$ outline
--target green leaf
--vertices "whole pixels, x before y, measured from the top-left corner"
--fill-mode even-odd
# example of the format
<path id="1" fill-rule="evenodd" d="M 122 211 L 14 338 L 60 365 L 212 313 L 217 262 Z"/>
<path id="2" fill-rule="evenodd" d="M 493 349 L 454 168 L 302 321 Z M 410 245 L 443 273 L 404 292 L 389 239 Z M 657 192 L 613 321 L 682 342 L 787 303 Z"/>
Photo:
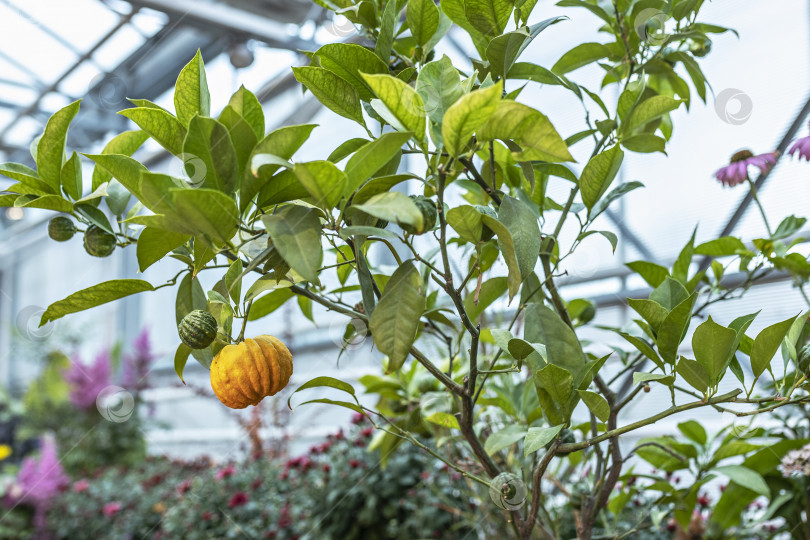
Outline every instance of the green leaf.
<path id="1" fill-rule="evenodd" d="M 318 270 L 322 267 L 323 257 L 323 251 L 321 243 L 321 231 L 320 212 L 314 209 L 296 205 L 289 205 L 282 208 L 276 213 L 272 215 L 265 215 L 262 219 L 272 240 L 274 245 L 289 266 L 310 282 L 318 283 Z"/>
<path id="2" fill-rule="evenodd" d="M 20 202 L 23 200 L 18 198 L 14 205 L 17 206 L 27 208 L 36 208 L 60 212 L 69 213 L 73 210 L 73 206 L 71 203 L 60 196 L 54 195 L 47 195 L 25 202 Z"/>
<path id="3" fill-rule="evenodd" d="M 530 427 L 525 437 L 524 446 L 524 455 L 527 457 L 533 453 L 543 448 L 555 438 L 565 426 L 563 424 L 551 427 Z"/>
<path id="4" fill-rule="evenodd" d="M 592 413 L 603 422 L 607 422 L 610 415 L 610 408 L 608 403 L 604 397 L 596 393 L 584 390 L 577 390 L 580 397 Z"/>
<path id="5" fill-rule="evenodd" d="M 711 378 L 705 367 L 699 362 L 681 356 L 678 362 L 676 369 L 677 374 L 681 377 L 691 386 L 700 392 L 705 394 L 712 383 Z"/>
<path id="6" fill-rule="evenodd" d="M 184 370 L 189 356 L 191 355 L 192 349 L 183 343 L 181 343 L 178 347 L 175 354 L 174 361 L 174 365 L 175 371 L 181 381 L 185 384 L 183 376 Z"/>
<path id="7" fill-rule="evenodd" d="M 412 132 L 418 141 L 425 142 L 427 124 L 425 116 L 426 109 L 424 103 L 416 90 L 398 78 L 385 74 L 376 74 L 369 75 L 363 74 L 364 79 L 377 97 L 390 113 L 399 125 L 394 125 L 399 131 Z"/>
<path id="8" fill-rule="evenodd" d="M 179 156 L 183 151 L 183 145 L 186 134 L 186 128 L 179 120 L 165 110 L 145 107 L 137 107 L 139 108 L 127 109 L 118 113 L 130 119 L 158 143 L 175 156 Z"/>
<path id="9" fill-rule="evenodd" d="M 226 287 L 232 300 L 237 304 L 240 302 L 241 296 L 242 281 L 241 276 L 243 272 L 243 264 L 240 258 L 231 263 L 223 279 Z"/>
<path id="10" fill-rule="evenodd" d="M 717 385 L 724 374 L 733 351 L 732 348 L 735 344 L 736 334 L 734 330 L 722 326 L 714 322 L 710 315 L 707 321 L 698 326 L 693 334 L 692 345 L 696 361 L 705 368 L 712 385 Z"/>
<path id="11" fill-rule="evenodd" d="M 653 290 L 649 298 L 662 306 L 668 310 L 672 310 L 690 296 L 685 287 L 679 282 L 667 276 L 661 284 Z"/>
<path id="12" fill-rule="evenodd" d="M 482 33 L 488 36 L 496 36 L 502 33 L 507 24 L 512 11 L 514 0 L 464 0 L 465 15 L 471 25 Z"/>
<path id="13" fill-rule="evenodd" d="M 416 84 L 416 90 L 423 102 L 426 111 L 432 122 L 441 123 L 445 113 L 454 103 L 464 95 L 460 75 L 450 59 L 446 55 L 440 60 L 425 64 L 419 73 Z"/>
<path id="14" fill-rule="evenodd" d="M 235 148 L 227 128 L 217 120 L 200 116 L 194 116 L 188 125 L 188 131 L 183 146 L 183 153 L 181 157 L 184 161 L 186 173 L 191 180 L 192 187 L 201 187 L 218 190 L 226 194 L 232 193 L 237 185 L 239 168 Z"/>
<path id="15" fill-rule="evenodd" d="M 400 152 L 402 147 L 411 137 L 410 133 L 389 132 L 382 135 L 377 139 L 365 145 L 356 152 L 348 162 L 345 169 L 347 180 L 346 193 L 353 193 L 368 179 L 376 174 Z"/>
<path id="16" fill-rule="evenodd" d="M 249 315 L 248 320 L 252 321 L 260 319 L 274 312 L 282 306 L 295 295 L 289 288 L 280 288 L 272 291 L 265 295 L 260 297 L 253 302 Z"/>
<path id="17" fill-rule="evenodd" d="M 366 202 L 371 198 L 376 195 L 390 191 L 393 187 L 406 181 L 417 179 L 413 174 L 399 174 L 388 176 L 381 176 L 373 178 L 364 184 L 352 197 L 353 204 L 361 204 Z"/>
<path id="18" fill-rule="evenodd" d="M 641 260 L 624 264 L 629 268 L 640 275 L 651 287 L 658 287 L 669 275 L 669 271 L 666 267 L 650 262 Z"/>
<path id="19" fill-rule="evenodd" d="M 522 281 L 533 273 L 542 245 L 542 239 L 536 216 L 527 205 L 519 200 L 507 195 L 503 199 L 498 212 L 498 219 L 510 232 Z"/>
<path id="20" fill-rule="evenodd" d="M 591 159 L 589 161 L 584 168 L 580 178 L 580 185 L 583 201 L 589 210 L 593 208 L 612 183 L 618 172 L 623 160 L 624 154 L 619 145 L 614 145 L 613 147 L 598 154 Z"/>
<path id="21" fill-rule="evenodd" d="M 195 115 L 210 116 L 210 96 L 206 76 L 204 64 L 200 50 L 198 50 L 193 59 L 182 69 L 175 86 L 174 103 L 178 120 L 184 125 L 188 125 Z"/>
<path id="22" fill-rule="evenodd" d="M 223 110 L 219 117 L 218 121 L 227 129 L 230 139 L 233 144 L 237 165 L 237 184 L 239 179 L 243 175 L 251 155 L 257 144 L 258 140 L 253 129 L 243 117 L 232 107 L 228 105 Z"/>
<path id="23" fill-rule="evenodd" d="M 486 48 L 486 58 L 489 62 L 492 72 L 502 78 L 506 78 L 517 59 L 532 41 L 536 37 L 544 30 L 550 26 L 568 18 L 560 16 L 548 19 L 530 27 L 519 29 L 494 38 Z"/>
<path id="24" fill-rule="evenodd" d="M 567 84 L 558 76 L 546 68 L 533 63 L 523 62 L 516 62 L 508 72 L 507 79 L 525 80 L 545 84 L 563 86 Z"/>
<path id="25" fill-rule="evenodd" d="M 328 211 L 336 207 L 347 191 L 347 178 L 346 174 L 329 161 L 315 161 L 307 163 L 296 163 L 293 170 L 301 183 L 313 198 L 315 205 L 323 208 Z"/>
<path id="26" fill-rule="evenodd" d="M 163 258 L 173 250 L 186 243 L 191 237 L 185 234 L 155 229 L 147 227 L 139 235 L 136 249 L 140 272 L 143 272 L 153 264 Z"/>
<path id="27" fill-rule="evenodd" d="M 653 300 L 628 298 L 628 305 L 642 316 L 645 321 L 650 324 L 653 331 L 657 332 L 669 313 L 668 310 Z"/>
<path id="28" fill-rule="evenodd" d="M 395 36 L 395 28 L 399 19 L 399 13 L 402 7 L 399 0 L 388 0 L 385 6 L 381 20 L 380 29 L 375 48 L 375 53 L 383 62 L 387 63 L 390 59 L 393 44 Z"/>
<path id="29" fill-rule="evenodd" d="M 667 96 L 658 95 L 660 96 L 654 96 L 636 105 L 628 120 L 623 124 L 623 132 L 630 134 L 654 120 L 678 108 L 682 102 Z"/>
<path id="30" fill-rule="evenodd" d="M 769 326 L 761 331 L 754 340 L 750 357 L 752 370 L 756 379 L 758 378 L 769 365 L 772 359 L 780 347 L 784 338 L 797 316 L 795 316 L 783 321 Z"/>
<path id="31" fill-rule="evenodd" d="M 361 100 L 369 101 L 373 96 L 361 74 L 387 74 L 389 70 L 387 64 L 381 60 L 374 52 L 358 44 L 344 43 L 331 43 L 320 48 L 315 54 L 322 67 L 332 72 L 351 84 L 356 89 Z"/>
<path id="32" fill-rule="evenodd" d="M 252 157 L 263 154 L 269 154 L 277 156 L 288 161 L 309 137 L 315 125 L 307 124 L 284 127 L 269 133 L 254 149 Z M 257 176 L 253 175 L 248 166 L 242 179 L 240 190 L 240 211 L 244 211 L 249 206 L 251 201 L 266 184 L 269 189 L 266 197 L 280 192 L 274 184 L 278 183 L 278 177 L 274 182 L 270 182 L 272 175 L 279 169 L 279 165 L 269 164 L 260 167 Z M 290 199 L 274 201 L 275 202 L 284 202 L 298 198 L 294 197 Z M 294 181 L 296 178 L 290 173 Z"/>
<path id="33" fill-rule="evenodd" d="M 72 103 L 61 109 L 51 116 L 46 125 L 45 129 L 36 146 L 36 153 L 37 173 L 40 179 L 53 189 L 55 194 L 59 192 L 61 183 L 61 174 L 65 152 L 65 145 L 69 126 L 79 110 L 80 100 Z"/>
<path id="34" fill-rule="evenodd" d="M 109 154 L 102 154 L 96 155 L 86 154 L 84 155 L 96 163 L 96 169 L 104 172 L 104 178 L 108 175 L 115 178 L 119 182 L 145 206 L 155 212 L 159 212 L 163 208 L 158 204 L 153 204 L 154 200 L 145 198 L 140 186 L 142 173 L 148 172 L 146 168 L 137 161 L 125 155 Z"/>
<path id="35" fill-rule="evenodd" d="M 501 100 L 504 82 L 500 81 L 494 85 L 471 92 L 460 99 L 449 108 L 444 116 L 442 124 L 442 137 L 448 152 L 451 156 L 456 156 L 462 153 L 474 133 L 485 124 L 496 111 Z"/>
<path id="36" fill-rule="evenodd" d="M 66 315 L 82 311 L 132 295 L 142 292 L 155 290 L 153 286 L 146 281 L 133 279 L 123 279 L 104 282 L 74 293 L 64 299 L 51 304 L 42 315 L 40 326 L 63 317 Z"/>
<path id="37" fill-rule="evenodd" d="M 425 287 L 420 274 L 411 261 L 405 261 L 394 273 L 386 285 L 384 291 L 369 320 L 369 327 L 375 344 L 382 353 L 388 356 L 388 372 L 399 370 L 407 358 L 421 324 L 420 318 L 425 309 Z"/>
<path id="38" fill-rule="evenodd" d="M 574 331 L 563 322 L 559 315 L 548 307 L 538 303 L 531 303 L 525 309 L 525 338 L 528 342 L 545 344 L 547 351 L 547 358 L 549 363 L 564 368 L 574 375 L 574 383 L 578 388 L 586 361 L 581 345 Z"/>
<path id="39" fill-rule="evenodd" d="M 608 208 L 611 203 L 627 194 L 628 193 L 644 186 L 641 182 L 634 181 L 630 182 L 624 183 L 612 190 L 595 204 L 592 210 L 589 214 L 589 218 L 593 220 Z"/>
<path id="40" fill-rule="evenodd" d="M 434 1 L 435 0 L 408 0 L 406 13 L 408 26 L 415 41 L 417 46 L 422 46 L 426 44 L 438 30 L 439 24 L 439 10 Z"/>
<path id="41" fill-rule="evenodd" d="M 474 323 L 486 309 L 507 291 L 507 278 L 503 277 L 494 277 L 483 282 L 477 295 L 474 293 L 468 295 L 464 300 L 464 306 L 468 316 Z"/>
<path id="42" fill-rule="evenodd" d="M 622 337 L 633 345 L 648 358 L 654 362 L 659 368 L 664 369 L 664 365 L 662 360 L 652 347 L 644 340 L 636 336 L 631 335 L 624 332 L 618 332 Z"/>
<path id="43" fill-rule="evenodd" d="M 169 189 L 168 199 L 175 211 L 173 215 L 174 227 L 171 229 L 198 237 L 202 236 L 215 245 L 221 246 L 227 244 L 236 232 L 239 224 L 238 212 L 234 200 L 221 192 L 205 189 Z"/>
<path id="44" fill-rule="evenodd" d="M 535 373 L 534 376 L 541 386 L 549 395 L 555 404 L 561 409 L 565 410 L 567 407 L 575 386 L 573 379 L 572 374 L 569 370 L 554 364 L 550 363 Z"/>
<path id="45" fill-rule="evenodd" d="M 692 311 L 698 294 L 694 294 L 685 298 L 669 312 L 661 323 L 657 330 L 658 335 L 656 340 L 661 357 L 669 363 L 674 363 L 677 357 L 678 347 L 685 337 L 692 318 Z"/>
<path id="46" fill-rule="evenodd" d="M 565 142 L 545 115 L 536 110 L 515 101 L 504 100 L 497 104 L 496 110 L 478 132 L 478 139 L 482 141 L 500 139 L 505 141 L 513 140 L 521 146 L 522 151 L 512 153 L 515 161 L 531 161 L 538 160 L 552 162 L 574 161 Z"/>
<path id="47" fill-rule="evenodd" d="M 527 435 L 527 431 L 524 427 L 516 425 L 511 425 L 491 434 L 486 441 L 484 446 L 487 453 L 493 455 L 499 451 L 510 446 L 515 443 L 521 440 Z"/>
<path id="48" fill-rule="evenodd" d="M 770 240 L 774 241 L 787 238 L 800 231 L 807 221 L 807 218 L 798 218 L 792 215 L 787 217 L 782 221 L 774 232 Z"/>
<path id="49" fill-rule="evenodd" d="M 694 253 L 701 255 L 707 255 L 715 257 L 729 256 L 747 253 L 748 250 L 740 239 L 736 237 L 727 236 L 706 242 L 697 246 Z"/>
<path id="50" fill-rule="evenodd" d="M 705 445 L 707 441 L 707 435 L 705 430 L 701 424 L 694 420 L 688 420 L 677 425 L 678 429 L 689 439 L 701 445 Z"/>
<path id="51" fill-rule="evenodd" d="M 115 234 L 109 221 L 105 213 L 92 205 L 84 204 L 74 204 L 74 210 L 79 214 L 88 220 L 92 224 L 97 226 L 111 234 Z"/>
<path id="52" fill-rule="evenodd" d="M 637 385 L 641 383 L 652 382 L 658 382 L 667 386 L 671 386 L 675 380 L 674 376 L 657 373 L 649 373 L 633 372 L 633 384 Z"/>
<path id="53" fill-rule="evenodd" d="M 288 399 L 288 405 L 292 409 L 290 405 L 291 401 L 293 395 L 301 391 L 313 388 L 332 388 L 349 394 L 356 400 L 356 395 L 355 390 L 352 385 L 341 380 L 326 376 L 320 376 L 312 379 L 302 385 L 292 392 L 292 393 Z"/>
<path id="54" fill-rule="evenodd" d="M 558 75 L 562 75 L 569 72 L 589 64 L 597 60 L 610 56 L 611 53 L 609 48 L 603 44 L 599 43 L 583 43 L 566 52 L 552 67 L 552 72 Z"/>
<path id="55" fill-rule="evenodd" d="M 447 222 L 459 235 L 459 237 L 468 242 L 477 243 L 481 241 L 483 230 L 483 214 L 474 207 L 469 205 L 462 205 L 450 209 L 446 215 Z"/>
<path id="56" fill-rule="evenodd" d="M 0 166 L 0 175 L 16 180 L 28 189 L 25 191 L 37 190 L 31 194 L 41 195 L 50 194 L 57 194 L 58 190 L 52 187 L 37 176 L 37 172 L 24 165 L 16 163 L 2 163 Z"/>
<path id="57" fill-rule="evenodd" d="M 413 200 L 403 193 L 395 191 L 378 194 L 372 197 L 362 204 L 352 206 L 353 209 L 359 210 L 377 218 L 392 222 L 401 225 L 409 225 L 418 230 L 422 230 L 423 226 L 423 216 Z"/>
<path id="58" fill-rule="evenodd" d="M 749 489 L 754 492 L 765 497 L 770 497 L 770 490 L 762 475 L 753 470 L 742 465 L 728 465 L 724 466 L 716 467 L 712 470 L 729 478 L 729 480 L 742 487 Z"/>
<path id="59" fill-rule="evenodd" d="M 507 266 L 508 272 L 508 285 L 510 301 L 518 293 L 522 279 L 513 241 L 511 234 L 505 225 L 492 216 L 486 215 L 482 215 L 483 224 L 491 229 L 497 235 L 499 248 Z"/>
<path id="60" fill-rule="evenodd" d="M 292 67 L 295 78 L 308 89 L 325 106 L 339 115 L 357 122 L 361 125 L 365 126 L 359 94 L 351 84 L 332 72 L 324 68 L 311 66 Z"/>
<path id="61" fill-rule="evenodd" d="M 229 101 L 229 106 L 233 108 L 237 113 L 241 115 L 254 132 L 258 141 L 264 137 L 265 129 L 265 120 L 263 108 L 256 96 L 242 85 L 232 96 Z"/>
<path id="62" fill-rule="evenodd" d="M 74 151 L 70 158 L 63 165 L 60 175 L 62 189 L 65 194 L 75 201 L 79 200 L 82 196 L 83 188 L 81 159 L 77 153 Z"/>

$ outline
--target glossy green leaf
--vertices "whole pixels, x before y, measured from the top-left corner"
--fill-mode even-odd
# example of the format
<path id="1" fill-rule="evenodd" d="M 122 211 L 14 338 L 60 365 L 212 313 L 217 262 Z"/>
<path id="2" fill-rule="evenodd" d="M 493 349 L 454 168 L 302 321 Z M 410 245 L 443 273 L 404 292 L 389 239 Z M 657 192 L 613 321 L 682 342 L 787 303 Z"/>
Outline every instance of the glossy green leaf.
<path id="1" fill-rule="evenodd" d="M 321 243 L 321 231 L 320 212 L 314 209 L 296 205 L 290 205 L 282 208 L 275 214 L 262 216 L 263 221 L 275 247 L 291 268 L 312 283 L 319 283 L 318 272 L 322 265 L 323 257 L 323 251 Z"/>
<path id="2" fill-rule="evenodd" d="M 464 6 L 465 14 L 471 25 L 484 34 L 490 36 L 496 36 L 502 33 L 507 24 L 513 8 L 514 0 L 464 0 Z"/>
<path id="3" fill-rule="evenodd" d="M 412 132 L 418 141 L 425 141 L 426 126 L 427 126 L 425 115 L 426 111 L 424 103 L 416 90 L 398 78 L 385 74 L 363 75 L 365 81 L 399 125 L 393 126 L 400 131 Z"/>
<path id="4" fill-rule="evenodd" d="M 713 472 L 721 474 L 729 478 L 730 481 L 735 483 L 740 486 L 749 489 L 762 496 L 766 497 L 770 497 L 770 490 L 762 475 L 753 470 L 742 465 L 727 465 L 713 468 Z"/>
<path id="5" fill-rule="evenodd" d="M 347 178 L 345 173 L 337 168 L 333 163 L 326 161 L 315 161 L 306 163 L 297 163 L 293 170 L 301 183 L 313 198 L 316 206 L 329 210 L 335 207 L 347 191 Z"/>
<path id="6" fill-rule="evenodd" d="M 362 204 L 351 206 L 355 209 L 375 217 L 400 225 L 409 225 L 418 230 L 423 229 L 423 217 L 419 209 L 412 199 L 400 192 L 395 191 L 375 195 Z"/>
<path id="7" fill-rule="evenodd" d="M 420 70 L 416 84 L 416 91 L 421 98 L 428 116 L 433 122 L 441 123 L 447 110 L 459 99 L 464 95 L 460 75 L 450 59 L 445 55 L 440 60 L 428 63 Z"/>
<path id="8" fill-rule="evenodd" d="M 439 25 L 439 9 L 433 0 L 408 0 L 406 14 L 406 19 L 412 35 L 416 42 L 417 46 L 423 46 L 431 39 L 438 29 Z"/>
<path id="9" fill-rule="evenodd" d="M 524 456 L 527 457 L 533 453 L 543 448 L 555 438 L 565 426 L 563 424 L 551 427 L 530 427 L 525 437 L 524 446 Z"/>
<path id="10" fill-rule="evenodd" d="M 183 151 L 183 144 L 186 134 L 186 127 L 180 121 L 165 110 L 145 107 L 137 107 L 139 108 L 127 109 L 118 113 L 130 119 L 158 143 L 175 156 L 179 156 Z"/>
<path id="11" fill-rule="evenodd" d="M 754 340 L 753 346 L 750 354 L 751 365 L 755 378 L 758 378 L 765 370 L 769 366 L 772 359 L 780 347 L 784 338 L 796 318 L 795 316 L 783 321 L 769 326 L 761 331 Z"/>
<path id="12" fill-rule="evenodd" d="M 508 272 L 508 288 L 510 301 L 518 293 L 522 279 L 513 241 L 511 234 L 505 225 L 492 216 L 484 215 L 482 217 L 483 224 L 488 227 L 497 235 L 499 248 L 507 266 Z"/>
<path id="13" fill-rule="evenodd" d="M 581 345 L 574 331 L 564 323 L 558 314 L 545 305 L 537 303 L 531 303 L 525 309 L 525 338 L 528 342 L 545 344 L 547 351 L 547 359 L 549 363 L 567 369 L 575 378 L 573 383 L 577 386 L 581 379 L 586 361 Z"/>
<path id="14" fill-rule="evenodd" d="M 676 368 L 676 373 L 691 386 L 702 393 L 706 393 L 708 389 L 712 384 L 712 379 L 704 365 L 694 360 L 682 357 L 678 361 Z"/>
<path id="15" fill-rule="evenodd" d="M 53 189 L 55 194 L 59 192 L 61 183 L 61 173 L 65 152 L 65 145 L 69 126 L 79 111 L 80 101 L 75 101 L 58 111 L 49 118 L 44 131 L 36 146 L 36 160 L 38 177 Z"/>
<path id="16" fill-rule="evenodd" d="M 584 168 L 580 178 L 580 187 L 582 194 L 583 201 L 589 210 L 593 208 L 606 191 L 616 176 L 623 161 L 624 154 L 619 145 L 614 145 L 613 147 L 598 154 L 591 159 L 589 161 Z"/>
<path id="17" fill-rule="evenodd" d="M 235 149 L 227 128 L 217 120 L 200 116 L 194 116 L 188 125 L 188 131 L 183 146 L 183 153 L 182 158 L 192 187 L 201 187 L 218 190 L 226 194 L 232 193 L 237 185 L 239 168 Z"/>
<path id="18" fill-rule="evenodd" d="M 677 424 L 678 430 L 691 440 L 701 445 L 705 445 L 708 439 L 706 431 L 701 424 L 694 420 L 690 420 Z"/>
<path id="19" fill-rule="evenodd" d="M 361 74 L 387 74 L 389 70 L 387 65 L 373 52 L 367 48 L 357 44 L 347 43 L 330 43 L 320 48 L 315 54 L 322 67 L 334 73 L 352 85 L 357 91 L 360 98 L 365 101 L 369 101 L 373 95 Z"/>
<path id="20" fill-rule="evenodd" d="M 252 321 L 260 319 L 274 312 L 282 306 L 295 295 L 289 288 L 280 288 L 272 291 L 265 295 L 261 296 L 253 302 L 249 315 L 248 320 Z"/>
<path id="21" fill-rule="evenodd" d="M 552 71 L 557 75 L 561 75 L 580 68 L 610 55 L 610 49 L 602 43 L 583 43 L 566 52 L 552 67 Z"/>
<path id="22" fill-rule="evenodd" d="M 718 384 L 724 373 L 731 354 L 733 354 L 732 348 L 735 344 L 736 334 L 734 330 L 719 325 L 710 318 L 696 328 L 692 340 L 692 346 L 696 361 L 705 368 L 712 385 Z"/>
<path id="23" fill-rule="evenodd" d="M 519 144 L 522 151 L 514 152 L 513 156 L 516 161 L 528 161 L 539 160 L 551 162 L 574 161 L 564 141 L 546 116 L 532 108 L 514 101 L 505 100 L 497 104 L 497 108 L 478 132 L 478 138 L 482 141 L 497 139 L 505 140 L 513 140 Z"/>
<path id="24" fill-rule="evenodd" d="M 402 147 L 411 137 L 410 133 L 389 132 L 382 135 L 378 138 L 359 149 L 348 162 L 345 168 L 347 179 L 346 193 L 354 193 L 365 181 L 373 176 L 395 157 Z"/>
<path id="25" fill-rule="evenodd" d="M 682 102 L 667 96 L 654 96 L 638 104 L 622 127 L 623 131 L 629 134 L 642 127 L 654 120 L 678 108 Z"/>
<path id="26" fill-rule="evenodd" d="M 241 115 L 254 132 L 258 140 L 263 139 L 265 132 L 265 120 L 263 108 L 256 96 L 242 85 L 232 96 L 229 101 L 228 105 Z"/>
<path id="27" fill-rule="evenodd" d="M 310 90 L 319 102 L 337 114 L 344 117 L 357 122 L 361 125 L 365 126 L 359 94 L 352 84 L 325 68 L 312 66 L 292 67 L 295 78 Z"/>
<path id="28" fill-rule="evenodd" d="M 489 62 L 492 72 L 505 79 L 517 59 L 531 42 L 545 29 L 567 18 L 561 16 L 548 19 L 528 27 L 519 29 L 494 38 L 486 48 L 486 58 Z"/>
<path id="29" fill-rule="evenodd" d="M 185 384 L 183 375 L 185 367 L 187 363 L 188 357 L 191 355 L 192 349 L 183 343 L 178 346 L 174 358 L 174 365 L 175 371 L 181 381 Z"/>
<path id="30" fill-rule="evenodd" d="M 700 244 L 695 249 L 695 253 L 701 255 L 707 255 L 715 257 L 729 256 L 741 254 L 748 251 L 742 241 L 736 237 L 726 236 Z"/>
<path id="31" fill-rule="evenodd" d="M 487 453 L 492 455 L 501 450 L 508 447 L 524 438 L 527 434 L 526 428 L 516 425 L 511 425 L 491 434 L 486 441 L 484 446 Z"/>
<path id="32" fill-rule="evenodd" d="M 136 249 L 138 262 L 140 271 L 143 272 L 152 265 L 163 258 L 173 250 L 187 242 L 191 237 L 185 234 L 155 229 L 147 227 L 139 235 Z"/>
<path id="33" fill-rule="evenodd" d="M 74 293 L 65 298 L 50 305 L 43 314 L 40 322 L 40 326 L 63 317 L 66 315 L 79 312 L 111 302 L 137 293 L 154 290 L 153 286 L 146 281 L 133 279 L 123 279 L 104 282 Z"/>
<path id="34" fill-rule="evenodd" d="M 195 115 L 210 117 L 210 97 L 204 64 L 200 50 L 198 50 L 193 59 L 182 69 L 175 86 L 174 103 L 178 120 L 186 127 Z"/>
<path id="35" fill-rule="evenodd" d="M 519 270 L 522 280 L 531 275 L 537 262 L 542 245 L 542 239 L 537 219 L 535 215 L 527 205 L 519 200 L 507 195 L 503 197 L 498 213 L 498 219 L 509 231 L 512 239 Z"/>
<path id="36" fill-rule="evenodd" d="M 597 418 L 603 422 L 607 422 L 610 415 L 610 408 L 608 403 L 605 398 L 598 394 L 590 391 L 580 390 L 576 390 L 582 400 L 588 408 Z"/>
<path id="37" fill-rule="evenodd" d="M 369 325 L 375 345 L 384 354 L 388 356 L 388 371 L 396 371 L 400 369 L 407 358 L 421 324 L 420 319 L 425 309 L 425 287 L 420 274 L 411 261 L 407 261 L 398 267 L 386 285 L 384 291 L 369 320 Z"/>
<path id="38" fill-rule="evenodd" d="M 453 157 L 461 154 L 466 147 L 473 134 L 487 122 L 497 109 L 500 102 L 503 89 L 503 83 L 499 82 L 494 85 L 474 91 L 466 95 L 453 104 L 445 113 L 442 124 L 442 137 L 447 150 Z"/>

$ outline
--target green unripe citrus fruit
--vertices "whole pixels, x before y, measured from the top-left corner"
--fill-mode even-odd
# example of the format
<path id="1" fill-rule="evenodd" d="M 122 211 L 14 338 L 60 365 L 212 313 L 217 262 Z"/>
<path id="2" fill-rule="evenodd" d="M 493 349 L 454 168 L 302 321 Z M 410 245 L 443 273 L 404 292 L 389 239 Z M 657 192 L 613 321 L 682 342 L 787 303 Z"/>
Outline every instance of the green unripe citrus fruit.
<path id="1" fill-rule="evenodd" d="M 406 232 L 413 235 L 420 235 L 431 230 L 435 227 L 438 216 L 438 213 L 436 205 L 432 199 L 422 196 L 413 196 L 409 196 L 414 202 L 422 215 L 423 221 L 422 228 L 418 230 L 413 226 L 406 224 L 401 225 L 401 228 Z"/>
<path id="2" fill-rule="evenodd" d="M 88 254 L 95 257 L 106 257 L 112 254 L 116 246 L 116 237 L 97 226 L 93 225 L 86 230 L 84 237 L 84 247 Z"/>
<path id="3" fill-rule="evenodd" d="M 216 339 L 218 326 L 217 322 L 213 315 L 204 310 L 193 310 L 182 319 L 178 327 L 178 332 L 182 342 L 189 347 L 193 349 L 205 349 Z"/>
<path id="4" fill-rule="evenodd" d="M 60 242 L 64 242 L 70 240 L 74 235 L 76 231 L 76 228 L 72 220 L 63 216 L 58 216 L 50 220 L 48 227 L 48 233 L 51 239 Z"/>

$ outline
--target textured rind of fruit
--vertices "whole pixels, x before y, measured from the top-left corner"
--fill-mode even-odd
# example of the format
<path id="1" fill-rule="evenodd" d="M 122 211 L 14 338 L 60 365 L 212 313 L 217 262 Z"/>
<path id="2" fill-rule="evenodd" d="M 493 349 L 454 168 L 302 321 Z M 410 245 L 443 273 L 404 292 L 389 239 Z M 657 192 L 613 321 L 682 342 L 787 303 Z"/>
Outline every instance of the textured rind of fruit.
<path id="1" fill-rule="evenodd" d="M 217 322 L 213 315 L 203 310 L 194 310 L 185 316 L 181 321 L 178 327 L 178 332 L 182 342 L 186 345 L 193 349 L 205 349 L 215 340 L 217 333 Z"/>
<path id="2" fill-rule="evenodd" d="M 50 220 L 48 227 L 49 236 L 52 240 L 60 242 L 68 241 L 73 237 L 76 231 L 76 228 L 72 220 L 63 216 L 57 216 Z"/>
<path id="3" fill-rule="evenodd" d="M 411 198 L 419 209 L 423 218 L 423 227 L 419 230 L 412 226 L 407 224 L 401 225 L 401 228 L 406 232 L 413 235 L 421 235 L 431 230 L 435 227 L 438 216 L 437 208 L 435 203 L 432 199 L 422 196 L 409 196 Z"/>
<path id="4" fill-rule="evenodd" d="M 810 344 L 805 344 L 800 350 L 798 354 L 798 366 L 801 372 L 805 375 L 810 375 Z"/>
<path id="5" fill-rule="evenodd" d="M 287 386 L 293 371 L 292 355 L 283 342 L 272 336 L 262 335 L 235 345 L 226 346 L 215 357 L 211 365 L 210 378 L 213 391 L 219 400 L 226 406 L 233 409 L 242 409 L 250 405 L 256 405 L 265 397 L 274 395 Z"/>
<path id="6" fill-rule="evenodd" d="M 84 236 L 84 247 L 87 253 L 92 256 L 104 258 L 112 254 L 116 246 L 116 240 L 115 236 L 94 225 L 88 228 Z"/>
<path id="7" fill-rule="evenodd" d="M 488 206 L 480 205 L 475 205 L 476 210 L 483 214 L 491 217 L 497 219 L 497 213 L 493 209 Z M 493 238 L 495 233 L 487 225 L 483 225 L 482 236 L 482 241 L 486 242 Z"/>

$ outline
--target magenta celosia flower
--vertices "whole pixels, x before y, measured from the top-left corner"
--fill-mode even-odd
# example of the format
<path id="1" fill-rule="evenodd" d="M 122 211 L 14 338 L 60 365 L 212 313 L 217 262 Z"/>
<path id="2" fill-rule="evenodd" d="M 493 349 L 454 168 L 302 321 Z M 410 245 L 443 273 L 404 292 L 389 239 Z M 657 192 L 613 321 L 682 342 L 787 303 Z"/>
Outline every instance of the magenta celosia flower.
<path id="1" fill-rule="evenodd" d="M 776 163 L 777 153 L 775 152 L 755 155 L 748 150 L 742 150 L 731 157 L 730 164 L 720 169 L 715 174 L 715 178 L 728 187 L 732 187 L 744 182 L 749 179 L 749 175 L 748 171 L 750 166 L 754 166 L 760 169 L 761 174 L 767 173 Z"/>
<path id="2" fill-rule="evenodd" d="M 34 505 L 47 504 L 69 481 L 59 461 L 56 445 L 51 438 L 43 438 L 40 449 L 40 455 L 36 458 L 25 458 L 17 475 L 16 486 L 19 490 L 18 501 Z"/>
<path id="3" fill-rule="evenodd" d="M 134 354 L 124 356 L 122 379 L 122 386 L 130 390 L 141 391 L 149 387 L 147 378 L 152 364 L 156 357 L 153 353 L 148 329 L 144 329 L 138 336 L 133 343 Z"/>
<path id="4" fill-rule="evenodd" d="M 111 385 L 110 374 L 110 353 L 106 351 L 98 355 L 95 362 L 89 366 L 82 363 L 78 358 L 74 360 L 65 375 L 65 380 L 71 385 L 69 398 L 72 404 L 79 409 L 89 409 L 95 406 L 98 395 L 105 388 Z"/>
<path id="5" fill-rule="evenodd" d="M 73 485 L 73 491 L 77 493 L 80 493 L 85 491 L 90 488 L 90 484 L 86 479 L 82 479 L 78 481 L 76 481 Z"/>
<path id="6" fill-rule="evenodd" d="M 796 140 L 790 149 L 788 153 L 791 155 L 798 154 L 800 160 L 802 159 L 810 161 L 810 135 Z"/>
<path id="7" fill-rule="evenodd" d="M 120 511 L 122 506 L 120 502 L 114 501 L 104 505 L 102 511 L 105 516 L 109 517 L 114 515 Z"/>
<path id="8" fill-rule="evenodd" d="M 236 471 L 234 467 L 229 465 L 221 469 L 216 473 L 215 478 L 218 480 L 232 476 Z"/>

